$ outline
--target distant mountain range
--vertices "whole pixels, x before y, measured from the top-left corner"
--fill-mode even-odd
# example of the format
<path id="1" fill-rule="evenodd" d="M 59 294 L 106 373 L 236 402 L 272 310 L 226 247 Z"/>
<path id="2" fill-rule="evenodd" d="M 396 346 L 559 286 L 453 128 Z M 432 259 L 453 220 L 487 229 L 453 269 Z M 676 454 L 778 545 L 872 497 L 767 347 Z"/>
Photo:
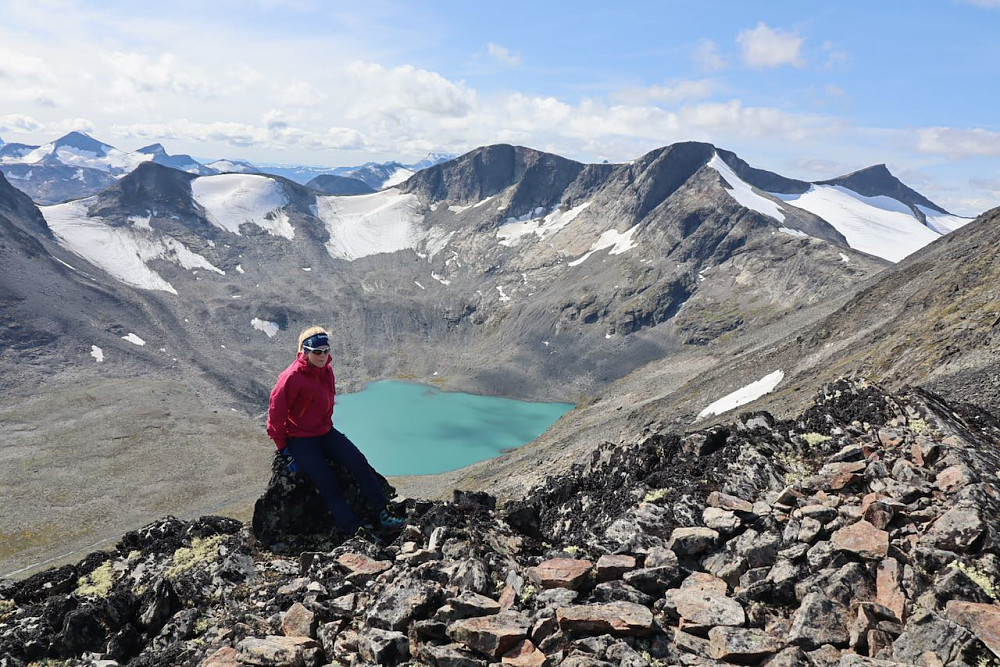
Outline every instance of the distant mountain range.
<path id="1" fill-rule="evenodd" d="M 369 163 L 356 167 L 311 167 L 284 165 L 257 165 L 241 160 L 217 160 L 204 164 L 189 155 L 170 155 L 159 142 L 131 152 L 123 151 L 81 132 L 74 131 L 48 144 L 40 146 L 0 142 L 0 170 L 14 185 L 40 204 L 53 204 L 95 194 L 143 163 L 149 161 L 197 175 L 213 175 L 223 173 L 260 173 L 278 175 L 303 184 L 321 175 L 335 175 L 360 181 L 366 185 L 358 192 L 373 191 L 397 184 L 417 171 L 454 156 L 431 153 L 418 163 L 406 165 L 397 162 Z"/>

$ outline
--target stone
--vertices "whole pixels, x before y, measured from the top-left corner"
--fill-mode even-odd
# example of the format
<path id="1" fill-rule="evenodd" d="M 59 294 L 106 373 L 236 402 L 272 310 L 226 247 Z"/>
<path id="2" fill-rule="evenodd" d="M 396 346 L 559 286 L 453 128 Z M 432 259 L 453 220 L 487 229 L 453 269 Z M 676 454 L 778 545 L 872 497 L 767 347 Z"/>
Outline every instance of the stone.
<path id="1" fill-rule="evenodd" d="M 318 642 L 310 638 L 300 637 L 268 636 L 261 638 L 252 637 L 244 639 L 237 644 L 236 648 L 239 660 L 244 663 L 265 667 L 299 666 L 309 664 L 316 664 L 316 656 L 320 650 Z"/>
<path id="2" fill-rule="evenodd" d="M 785 646 L 785 642 L 768 634 L 762 630 L 754 628 L 743 628 L 719 626 L 709 630 L 709 658 L 731 662 L 757 662 L 766 657 L 782 650 Z"/>
<path id="3" fill-rule="evenodd" d="M 780 535 L 769 531 L 760 532 L 751 528 L 735 539 L 734 546 L 735 554 L 746 562 L 747 567 L 753 568 L 773 565 L 776 558 L 777 553 L 781 545 Z"/>
<path id="4" fill-rule="evenodd" d="M 727 583 L 723 580 L 710 574 L 702 572 L 693 572 L 680 583 L 680 589 L 686 589 L 693 588 L 708 593 L 713 593 L 725 596 L 728 589 Z"/>
<path id="5" fill-rule="evenodd" d="M 713 507 L 707 507 L 703 510 L 702 519 L 706 527 L 724 534 L 729 534 L 737 530 L 742 524 L 741 520 L 734 511 Z"/>
<path id="6" fill-rule="evenodd" d="M 659 596 L 679 581 L 683 573 L 678 565 L 635 569 L 626 573 L 622 579 L 625 583 L 649 595 Z"/>
<path id="7" fill-rule="evenodd" d="M 593 574 L 593 563 L 587 560 L 564 558 L 556 558 L 544 561 L 533 567 L 528 568 L 527 573 L 528 579 L 540 588 L 546 589 L 555 588 L 565 588 L 577 590 L 583 586 Z"/>
<path id="8" fill-rule="evenodd" d="M 598 581 L 604 582 L 615 579 L 619 579 L 628 571 L 635 569 L 637 563 L 635 556 L 624 554 L 603 554 L 598 560 L 596 566 Z"/>
<path id="9" fill-rule="evenodd" d="M 770 658 L 760 664 L 770 667 L 814 667 L 803 650 L 797 646 L 789 646 Z"/>
<path id="10" fill-rule="evenodd" d="M 921 538 L 921 543 L 948 551 L 965 552 L 969 550 L 984 531 L 985 525 L 976 508 L 959 505 L 950 509 L 941 516 L 933 525 L 928 533 Z"/>
<path id="11" fill-rule="evenodd" d="M 707 498 L 707 503 L 710 507 L 746 513 L 751 513 L 753 509 L 753 505 L 747 501 L 732 495 L 717 491 L 712 491 Z"/>
<path id="12" fill-rule="evenodd" d="M 810 544 L 818 537 L 823 527 L 821 522 L 814 518 L 806 517 L 801 520 L 799 529 L 795 539 L 799 542 L 805 544 Z"/>
<path id="13" fill-rule="evenodd" d="M 457 643 L 438 645 L 427 643 L 420 646 L 418 656 L 422 664 L 435 665 L 439 667 L 486 667 L 488 661 L 476 658 L 473 654 Z"/>
<path id="14" fill-rule="evenodd" d="M 506 612 L 501 614 L 458 620 L 447 627 L 447 634 L 449 638 L 495 660 L 512 649 L 525 638 L 531 623 L 519 615 Z"/>
<path id="15" fill-rule="evenodd" d="M 827 523 L 837 518 L 838 514 L 837 509 L 826 505 L 818 504 L 812 504 L 800 508 L 796 510 L 795 514 L 804 518 L 810 518 L 822 524 Z"/>
<path id="16" fill-rule="evenodd" d="M 408 660 L 410 656 L 409 640 L 405 634 L 397 631 L 388 631 L 377 628 L 368 628 L 358 635 L 358 653 L 369 664 L 394 666 Z"/>
<path id="17" fill-rule="evenodd" d="M 673 529 L 668 545 L 669 549 L 679 556 L 693 556 L 709 550 L 714 547 L 719 538 L 719 533 L 709 528 L 701 527 L 683 527 Z"/>
<path id="18" fill-rule="evenodd" d="M 239 653 L 234 647 L 224 646 L 213 653 L 202 662 L 199 667 L 240 667 Z"/>
<path id="19" fill-rule="evenodd" d="M 746 621 L 745 611 L 740 603 L 736 600 L 714 592 L 689 587 L 682 589 L 674 589 L 667 592 L 664 598 L 667 610 L 680 619 L 687 625 L 704 626 L 743 626 Z"/>
<path id="20" fill-rule="evenodd" d="M 440 585 L 434 582 L 418 581 L 399 588 L 390 588 L 371 605 L 367 620 L 371 626 L 386 630 L 403 631 L 412 621 L 427 618 L 438 607 L 443 596 Z"/>
<path id="21" fill-rule="evenodd" d="M 644 636 L 649 634 L 653 626 L 653 614 L 647 607 L 627 602 L 611 602 L 599 604 L 577 605 L 558 609 L 556 616 L 559 627 L 565 633 L 598 634 L 611 634 L 615 636 Z"/>
<path id="22" fill-rule="evenodd" d="M 923 610 L 913 614 L 907 621 L 902 634 L 892 644 L 892 659 L 907 664 L 932 664 L 924 654 L 930 653 L 942 664 L 950 664 L 956 661 L 966 643 L 972 638 L 972 634 L 963 627 L 929 610 Z"/>
<path id="23" fill-rule="evenodd" d="M 1000 604 L 988 604 L 953 600 L 948 602 L 946 608 L 946 614 L 947 618 L 970 631 L 996 656 L 1000 658 Z"/>
<path id="24" fill-rule="evenodd" d="M 315 614 L 299 602 L 295 602 L 283 616 L 281 625 L 283 634 L 290 637 L 313 637 L 316 626 L 316 618 Z"/>
<path id="25" fill-rule="evenodd" d="M 392 561 L 384 560 L 376 560 L 363 554 L 349 552 L 338 557 L 337 562 L 345 573 L 349 581 L 357 585 L 361 585 L 393 567 Z"/>
<path id="26" fill-rule="evenodd" d="M 597 585 L 592 593 L 592 598 L 598 602 L 611 602 L 616 601 L 625 602 L 629 602 L 646 606 L 650 606 L 654 603 L 654 598 L 620 580 L 605 582 Z"/>
<path id="27" fill-rule="evenodd" d="M 513 667 L 544 667 L 550 663 L 545 654 L 541 651 L 529 640 L 527 639 L 521 641 L 509 651 L 503 654 L 501 661 L 502 665 L 510 665 Z"/>
<path id="28" fill-rule="evenodd" d="M 835 531 L 831 536 L 831 543 L 834 548 L 852 553 L 864 559 L 873 560 L 884 558 L 888 554 L 889 540 L 889 533 L 879 529 L 867 521 L 862 520 Z"/>
<path id="29" fill-rule="evenodd" d="M 814 649 L 826 644 L 843 647 L 849 645 L 850 635 L 848 630 L 849 612 L 847 608 L 819 592 L 811 592 L 806 595 L 792 617 L 792 622 L 788 637 L 790 643 L 798 645 L 807 650 Z"/>
<path id="30" fill-rule="evenodd" d="M 282 545 L 288 552 L 300 553 L 307 551 L 329 551 L 331 544 L 331 534 L 336 528 L 321 496 L 309 479 L 302 473 L 289 471 L 287 462 L 283 456 L 276 452 L 272 459 L 271 476 L 263 495 L 256 501 L 251 524 L 253 533 L 263 546 L 275 549 Z M 343 485 L 344 495 L 348 503 L 362 521 L 377 523 L 377 517 L 368 504 L 361 489 L 357 484 L 348 483 Z M 395 498 L 395 490 L 380 473 L 371 469 L 387 498 Z M 340 479 L 351 479 L 343 465 L 332 459 L 328 459 L 330 465 Z M 343 535 L 336 543 L 343 541 Z"/>
<path id="31" fill-rule="evenodd" d="M 971 483 L 973 477 L 971 472 L 966 465 L 953 465 L 938 473 L 934 482 L 934 486 L 944 493 L 954 493 Z"/>
<path id="32" fill-rule="evenodd" d="M 455 618 L 467 618 L 477 616 L 497 615 L 501 610 L 501 605 L 497 601 L 482 595 L 469 591 L 462 591 L 458 596 L 448 599 L 447 602 L 455 611 Z"/>

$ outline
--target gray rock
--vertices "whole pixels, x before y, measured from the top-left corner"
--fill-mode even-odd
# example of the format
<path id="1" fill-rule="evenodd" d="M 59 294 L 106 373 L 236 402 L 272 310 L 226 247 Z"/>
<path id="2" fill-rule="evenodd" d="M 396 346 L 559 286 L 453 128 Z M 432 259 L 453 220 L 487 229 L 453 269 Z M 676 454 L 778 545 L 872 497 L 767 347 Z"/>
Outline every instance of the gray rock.
<path id="1" fill-rule="evenodd" d="M 443 595 L 440 585 L 432 582 L 418 581 L 404 587 L 389 589 L 374 602 L 367 618 L 369 624 L 380 629 L 402 631 L 413 621 L 427 618 L 440 605 Z"/>
<path id="2" fill-rule="evenodd" d="M 793 615 L 788 637 L 789 643 L 795 644 L 807 650 L 814 649 L 826 644 L 847 647 L 850 637 L 848 628 L 849 618 L 849 610 L 839 603 L 818 592 L 811 592 L 804 597 L 799 608 Z"/>

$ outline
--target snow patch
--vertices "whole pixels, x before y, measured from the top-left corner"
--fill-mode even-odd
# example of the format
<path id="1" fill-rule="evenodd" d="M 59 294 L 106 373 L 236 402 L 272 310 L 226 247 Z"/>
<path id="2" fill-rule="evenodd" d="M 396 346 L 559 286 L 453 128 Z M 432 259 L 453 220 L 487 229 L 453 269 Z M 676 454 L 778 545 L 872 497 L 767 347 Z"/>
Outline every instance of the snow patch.
<path id="1" fill-rule="evenodd" d="M 147 342 L 134 333 L 130 333 L 122 337 L 122 339 L 134 344 L 138 346 L 144 346 Z"/>
<path id="2" fill-rule="evenodd" d="M 90 355 L 99 363 L 104 362 L 104 357 L 103 350 L 99 347 L 95 345 L 92 345 Z"/>
<path id="3" fill-rule="evenodd" d="M 538 208 L 532 214 L 536 217 L 524 216 L 520 219 L 509 218 L 505 223 L 498 228 L 497 235 L 500 244 L 509 247 L 514 246 L 527 236 L 533 234 L 540 238 L 556 233 L 570 223 L 584 210 L 592 203 L 587 201 L 567 210 L 556 209 L 543 217 L 537 217 L 545 210 Z"/>
<path id="4" fill-rule="evenodd" d="M 866 197 L 841 186 L 812 185 L 807 192 L 795 195 L 772 193 L 777 197 L 790 204 L 819 216 L 835 227 L 846 239 L 851 248 L 895 262 L 899 261 L 940 237 L 939 233 L 924 225 L 913 216 L 912 212 L 905 204 L 886 196 Z"/>
<path id="5" fill-rule="evenodd" d="M 443 277 L 433 272 L 432 271 L 431 277 L 439 282 L 443 285 L 447 286 L 451 284 L 451 281 L 446 279 Z"/>
<path id="6" fill-rule="evenodd" d="M 777 203 L 755 192 L 752 187 L 738 176 L 720 156 L 716 153 L 707 165 L 716 170 L 731 188 L 727 191 L 740 205 L 768 216 L 780 222 L 784 222 L 785 217 L 783 211 Z"/>
<path id="7" fill-rule="evenodd" d="M 390 175 L 382 185 L 383 189 L 392 187 L 401 184 L 416 172 L 406 168 L 399 168 L 391 175 Z"/>
<path id="8" fill-rule="evenodd" d="M 505 292 L 502 286 L 498 285 L 496 288 L 499 294 L 499 299 L 501 303 L 509 302 L 511 299 Z"/>
<path id="9" fill-rule="evenodd" d="M 394 252 L 406 249 L 415 249 L 424 236 L 419 226 L 424 217 L 418 213 L 419 201 L 415 195 L 402 193 L 397 189 L 390 189 L 367 195 L 317 197 L 317 215 L 325 224 L 330 236 L 325 248 L 331 256 L 349 261 L 376 254 Z"/>
<path id="10" fill-rule="evenodd" d="M 714 402 L 701 411 L 695 421 L 714 415 L 718 415 L 755 400 L 773 391 L 784 378 L 783 371 L 777 370 L 760 379 L 733 392 Z"/>
<path id="11" fill-rule="evenodd" d="M 933 230 L 941 234 L 946 234 L 958 229 L 972 221 L 974 219 L 948 214 L 943 214 L 919 205 L 916 206 L 924 215 L 926 219 L 926 225 Z"/>
<path id="12" fill-rule="evenodd" d="M 98 217 L 88 217 L 87 210 L 92 198 L 39 208 L 61 245 L 127 284 L 144 289 L 159 290 L 177 294 L 175 288 L 145 264 L 153 259 L 165 259 L 188 269 L 206 269 L 225 276 L 223 271 L 173 238 L 153 236 L 149 231 L 134 227 L 113 227 Z"/>
<path id="13" fill-rule="evenodd" d="M 796 237 L 803 237 L 807 238 L 809 235 L 804 232 L 800 230 L 784 227 L 780 227 L 778 231 L 781 233 Z"/>
<path id="14" fill-rule="evenodd" d="M 625 232 L 620 233 L 613 229 L 604 232 L 587 253 L 576 260 L 569 263 L 569 266 L 578 266 L 588 259 L 591 255 L 598 251 L 606 248 L 610 248 L 609 255 L 621 254 L 636 246 L 630 238 L 639 226 L 634 226 Z"/>
<path id="15" fill-rule="evenodd" d="M 275 336 L 281 328 L 277 323 L 260 319 L 261 318 L 253 318 L 250 323 L 254 329 L 265 333 L 270 338 Z"/>
<path id="16" fill-rule="evenodd" d="M 222 174 L 196 178 L 191 183 L 193 199 L 205 209 L 208 220 L 218 227 L 238 235 L 240 226 L 247 223 L 257 225 L 272 235 L 292 239 L 295 232 L 284 209 L 288 204 L 288 198 L 279 182 L 266 176 L 246 174 Z"/>
<path id="17" fill-rule="evenodd" d="M 850 263 L 850 258 L 846 255 L 843 253 L 839 253 L 839 255 L 842 261 L 846 264 Z"/>

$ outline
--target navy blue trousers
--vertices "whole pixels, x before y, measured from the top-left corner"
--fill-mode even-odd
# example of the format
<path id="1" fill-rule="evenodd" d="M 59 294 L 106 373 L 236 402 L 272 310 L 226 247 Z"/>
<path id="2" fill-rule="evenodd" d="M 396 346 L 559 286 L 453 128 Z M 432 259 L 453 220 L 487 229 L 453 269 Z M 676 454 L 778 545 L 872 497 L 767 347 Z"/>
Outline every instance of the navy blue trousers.
<path id="1" fill-rule="evenodd" d="M 326 458 L 337 461 L 344 466 L 349 476 L 355 480 L 371 507 L 377 512 L 388 502 L 378 479 L 366 458 L 346 436 L 334 428 L 324 436 L 303 438 L 288 438 L 286 448 L 298 465 L 299 469 L 307 475 L 319 491 L 336 525 L 349 531 L 355 530 L 362 523 L 346 501 L 341 484 Z"/>

